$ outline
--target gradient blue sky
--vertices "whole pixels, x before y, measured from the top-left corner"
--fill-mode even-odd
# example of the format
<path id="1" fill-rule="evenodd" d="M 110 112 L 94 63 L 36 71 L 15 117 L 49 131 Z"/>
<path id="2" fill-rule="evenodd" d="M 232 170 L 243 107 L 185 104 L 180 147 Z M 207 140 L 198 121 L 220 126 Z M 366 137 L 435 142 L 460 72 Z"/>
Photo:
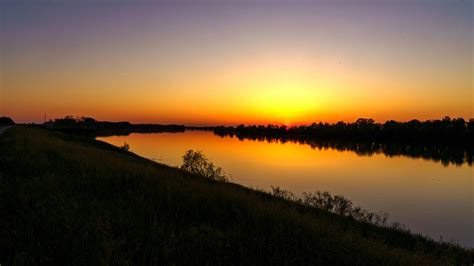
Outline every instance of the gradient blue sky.
<path id="1" fill-rule="evenodd" d="M 374 1 L 108 1 L 6 1 L 0 2 L 1 91 L 0 112 L 22 122 L 41 122 L 45 113 L 52 118 L 66 115 L 91 116 L 103 120 L 127 120 L 136 122 L 203 124 L 275 123 L 296 124 L 317 121 L 353 120 L 359 117 L 372 117 L 380 121 L 391 119 L 401 120 L 438 118 L 447 115 L 467 118 L 472 117 L 473 1 L 452 0 Z"/>

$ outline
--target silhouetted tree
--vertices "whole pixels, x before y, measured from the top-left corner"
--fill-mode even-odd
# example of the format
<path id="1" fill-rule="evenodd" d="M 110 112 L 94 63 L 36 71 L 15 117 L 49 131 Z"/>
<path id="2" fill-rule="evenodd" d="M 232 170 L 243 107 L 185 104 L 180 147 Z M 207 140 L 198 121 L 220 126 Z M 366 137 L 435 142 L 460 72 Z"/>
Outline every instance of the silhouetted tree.
<path id="1" fill-rule="evenodd" d="M 14 125 L 16 123 L 9 117 L 2 116 L 4 117 L 0 117 L 0 126 Z"/>

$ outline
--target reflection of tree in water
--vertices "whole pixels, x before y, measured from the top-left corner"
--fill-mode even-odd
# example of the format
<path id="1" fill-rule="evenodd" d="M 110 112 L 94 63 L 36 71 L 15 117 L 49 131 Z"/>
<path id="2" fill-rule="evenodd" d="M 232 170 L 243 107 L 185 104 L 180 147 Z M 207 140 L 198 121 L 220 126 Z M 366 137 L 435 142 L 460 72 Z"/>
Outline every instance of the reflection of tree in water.
<path id="1" fill-rule="evenodd" d="M 408 144 L 386 143 L 362 142 L 339 141 L 319 140 L 311 140 L 284 138 L 267 137 L 261 136 L 246 136 L 226 134 L 227 135 L 215 134 L 222 137 L 227 136 L 233 138 L 234 136 L 242 141 L 245 139 L 256 141 L 271 143 L 295 143 L 308 145 L 313 149 L 323 150 L 332 149 L 339 151 L 349 151 L 354 152 L 360 156 L 370 156 L 376 154 L 383 154 L 389 157 L 402 156 L 413 158 L 420 158 L 436 162 L 440 162 L 445 166 L 452 164 L 460 166 L 466 163 L 471 167 L 473 162 L 473 155 L 472 151 L 463 147 L 450 145 L 424 145 Z"/>
<path id="2" fill-rule="evenodd" d="M 472 154 L 460 147 L 444 146 L 409 145 L 397 144 L 367 143 L 348 143 L 321 141 L 296 141 L 299 143 L 309 144 L 314 149 L 326 149 L 331 148 L 340 151 L 352 151 L 361 156 L 370 156 L 374 154 L 383 154 L 389 157 L 400 156 L 404 156 L 412 158 L 420 158 L 436 162 L 440 162 L 447 167 L 450 164 L 461 165 L 465 163 L 471 166 L 472 164 Z"/>

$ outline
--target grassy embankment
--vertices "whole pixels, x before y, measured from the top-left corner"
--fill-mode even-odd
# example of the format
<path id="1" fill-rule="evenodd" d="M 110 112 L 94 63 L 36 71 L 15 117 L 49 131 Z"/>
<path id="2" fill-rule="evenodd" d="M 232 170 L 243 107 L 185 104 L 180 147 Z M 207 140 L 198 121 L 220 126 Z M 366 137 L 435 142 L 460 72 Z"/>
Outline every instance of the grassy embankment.
<path id="1" fill-rule="evenodd" d="M 214 264 L 286 264 L 290 265 L 335 264 L 409 265 L 414 264 L 472 264 L 474 252 L 447 244 L 442 244 L 400 231 L 380 227 L 331 214 L 321 210 L 305 207 L 234 184 L 213 181 L 147 160 L 103 142 L 32 128 L 18 126 L 8 130 L 0 139 L 0 261 L 1 265 L 20 264 L 82 264 Z"/>

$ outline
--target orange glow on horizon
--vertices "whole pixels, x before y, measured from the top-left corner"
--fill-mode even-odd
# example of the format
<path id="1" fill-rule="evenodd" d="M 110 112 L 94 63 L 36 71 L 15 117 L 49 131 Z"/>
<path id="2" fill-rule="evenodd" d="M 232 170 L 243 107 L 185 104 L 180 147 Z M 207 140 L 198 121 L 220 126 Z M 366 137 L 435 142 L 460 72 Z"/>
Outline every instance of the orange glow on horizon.
<path id="1" fill-rule="evenodd" d="M 213 18 L 209 14 L 195 19 L 203 24 L 182 17 L 168 16 L 165 7 L 151 7 L 143 10 L 152 12 L 145 24 L 137 17 L 127 21 L 115 14 L 111 5 L 108 19 L 95 15 L 94 10 L 84 9 L 83 17 L 65 7 L 64 13 L 46 9 L 59 19 L 49 21 L 38 12 L 31 20 L 45 27 L 30 27 L 28 23 L 17 24 L 28 17 L 9 16 L 11 30 L 7 32 L 4 65 L 0 94 L 0 115 L 11 116 L 16 122 L 42 122 L 45 113 L 48 118 L 58 118 L 66 115 L 87 116 L 109 121 L 129 121 L 135 123 L 173 123 L 191 125 L 283 124 L 297 125 L 318 122 L 355 121 L 359 117 L 372 118 L 379 122 L 389 120 L 434 119 L 446 116 L 469 118 L 473 117 L 472 68 L 472 34 L 466 35 L 461 29 L 470 34 L 471 22 L 449 13 L 446 20 L 432 20 L 424 5 L 413 19 L 403 12 L 391 14 L 393 9 L 384 10 L 388 14 L 401 17 L 386 25 L 385 13 L 382 17 L 357 15 L 352 22 L 338 7 L 332 10 L 334 18 L 317 9 L 285 10 L 250 9 L 252 15 L 241 9 L 229 10 L 222 6 L 223 11 L 235 13 L 227 19 Z M 56 23 L 63 16 L 71 16 L 70 24 L 62 26 Z M 400 31 L 406 22 L 417 28 Z M 96 27 L 84 27 L 92 18 Z M 129 43 L 122 43 L 123 36 L 130 36 Z M 420 21 L 421 13 L 428 17 Z M 424 23 L 434 23 L 428 29 Z"/>
<path id="2" fill-rule="evenodd" d="M 38 83 L 39 89 L 32 92 L 21 89 L 10 92 L 8 97 L 16 101 L 4 103 L 2 107 L 3 115 L 11 116 L 18 122 L 42 122 L 45 113 L 50 120 L 68 115 L 93 117 L 103 121 L 129 121 L 133 123 L 172 123 L 190 125 L 223 125 L 256 124 L 299 125 L 317 122 L 333 122 L 342 121 L 351 122 L 361 117 L 372 118 L 379 122 L 390 120 L 433 119 L 447 116 L 468 118 L 472 116 L 471 94 L 461 99 L 450 99 L 454 96 L 443 94 L 424 95 L 424 91 L 408 93 L 396 88 L 415 86 L 399 79 L 399 85 L 391 85 L 391 80 L 381 75 L 369 75 L 363 72 L 358 73 L 341 67 L 318 66 L 306 61 L 296 60 L 291 57 L 281 57 L 277 60 L 265 58 L 248 62 L 244 60 L 231 66 L 217 70 L 212 68 L 197 75 L 171 79 L 164 84 L 144 72 L 134 78 L 126 77 L 124 82 L 113 81 L 114 76 L 96 77 L 104 82 L 87 84 L 75 84 L 75 78 L 59 77 L 55 79 L 46 79 Z M 24 87 L 29 78 L 17 79 L 10 86 Z M 96 86 L 105 86 L 100 90 L 89 90 Z M 71 87 L 57 92 L 56 87 Z M 436 83 L 430 87 L 437 88 Z M 56 97 L 49 97 L 54 93 Z"/>

